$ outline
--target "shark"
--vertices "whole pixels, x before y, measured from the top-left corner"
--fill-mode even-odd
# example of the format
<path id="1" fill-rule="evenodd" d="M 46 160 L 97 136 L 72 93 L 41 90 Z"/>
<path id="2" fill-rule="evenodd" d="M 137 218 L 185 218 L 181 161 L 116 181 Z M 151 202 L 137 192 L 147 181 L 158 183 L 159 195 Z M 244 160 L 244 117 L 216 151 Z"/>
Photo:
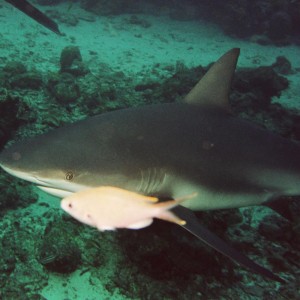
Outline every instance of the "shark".
<path id="1" fill-rule="evenodd" d="M 106 186 L 110 186 L 161 199 L 178 199 L 193 193 L 198 195 L 188 199 L 171 210 L 179 217 L 186 222 L 180 226 L 213 248 L 254 272 L 283 283 L 283 279 L 236 250 L 203 226 L 195 215 L 195 211 L 235 208 L 266 204 L 282 200 L 282 196 L 291 196 L 300 195 L 300 144 L 279 136 L 257 125 L 233 115 L 229 103 L 229 92 L 240 52 L 240 48 L 233 48 L 219 58 L 180 103 L 170 103 L 141 106 L 108 112 L 82 120 L 25 140 L 18 141 L 3 150 L 0 156 L 0 166 L 7 172 L 14 176 L 31 182 L 47 193 L 63 198 L 86 189 Z"/>
<path id="2" fill-rule="evenodd" d="M 22 12 L 46 28 L 50 30 L 58 35 L 61 35 L 59 28 L 57 23 L 51 19 L 38 9 L 26 0 L 4 0 L 8 3 L 9 3 Z"/>

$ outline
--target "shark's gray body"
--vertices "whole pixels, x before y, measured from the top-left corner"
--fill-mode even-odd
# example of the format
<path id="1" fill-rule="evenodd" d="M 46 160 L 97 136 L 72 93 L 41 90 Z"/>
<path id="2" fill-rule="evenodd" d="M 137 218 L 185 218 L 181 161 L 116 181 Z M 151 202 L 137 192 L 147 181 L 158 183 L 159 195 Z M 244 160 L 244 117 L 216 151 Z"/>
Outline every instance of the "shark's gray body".
<path id="1" fill-rule="evenodd" d="M 282 138 L 253 124 L 235 117 L 230 112 L 228 105 L 228 94 L 239 51 L 234 48 L 219 59 L 185 99 L 185 103 L 162 104 L 121 110 L 89 118 L 28 140 L 16 143 L 0 154 L 0 164 L 7 171 L 16 176 L 34 182 L 48 192 L 61 197 L 84 188 L 106 185 L 114 186 L 149 195 L 174 198 L 197 192 L 198 196 L 182 204 L 193 210 L 229 208 L 261 204 L 284 195 L 300 195 L 300 148 L 298 144 Z"/>
<path id="2" fill-rule="evenodd" d="M 93 187 L 111 185 L 145 194 L 172 197 L 177 198 L 193 192 L 199 193 L 197 198 L 183 204 L 195 210 L 238 207 L 259 204 L 278 196 L 300 194 L 299 145 L 279 137 L 248 122 L 238 119 L 221 109 L 210 108 L 187 104 L 165 104 L 117 111 L 97 116 L 13 145 L 1 155 L 1 164 L 14 170 L 25 171 L 28 176 L 33 175 L 42 182 L 38 184 L 57 188 L 53 193 L 63 197 L 58 187 L 65 191 L 72 192 L 79 190 L 83 187 Z M 10 159 L 11 153 L 19 153 L 21 158 L 14 161 Z M 53 184 L 51 180 L 55 178 L 61 182 Z M 70 179 L 67 174 L 74 177 Z"/>

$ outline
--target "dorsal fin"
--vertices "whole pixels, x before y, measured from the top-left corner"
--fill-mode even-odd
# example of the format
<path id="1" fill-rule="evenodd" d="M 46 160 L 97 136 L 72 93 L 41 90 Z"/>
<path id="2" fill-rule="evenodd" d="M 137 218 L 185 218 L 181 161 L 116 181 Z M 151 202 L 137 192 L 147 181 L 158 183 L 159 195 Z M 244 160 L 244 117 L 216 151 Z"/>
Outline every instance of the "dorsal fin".
<path id="1" fill-rule="evenodd" d="M 212 66 L 202 78 L 196 85 L 188 94 L 184 99 L 185 103 L 200 105 L 214 105 L 225 108 L 225 109 L 229 109 L 228 98 L 232 80 L 235 71 L 238 58 L 240 52 L 240 48 L 233 48 L 220 57 L 218 61 L 213 64 Z"/>

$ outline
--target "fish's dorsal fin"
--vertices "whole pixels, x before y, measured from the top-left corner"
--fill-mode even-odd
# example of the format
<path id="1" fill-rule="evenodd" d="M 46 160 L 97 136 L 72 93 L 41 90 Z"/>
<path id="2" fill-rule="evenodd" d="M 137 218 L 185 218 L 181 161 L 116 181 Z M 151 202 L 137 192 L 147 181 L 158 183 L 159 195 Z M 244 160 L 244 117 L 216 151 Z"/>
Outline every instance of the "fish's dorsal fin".
<path id="1" fill-rule="evenodd" d="M 232 79 L 236 68 L 237 61 L 239 56 L 240 50 L 239 48 L 233 48 L 220 57 L 218 61 L 213 64 L 212 66 L 202 78 L 188 94 L 183 101 L 189 104 L 204 105 L 211 105 L 221 107 L 229 110 L 229 94 L 231 86 Z"/>

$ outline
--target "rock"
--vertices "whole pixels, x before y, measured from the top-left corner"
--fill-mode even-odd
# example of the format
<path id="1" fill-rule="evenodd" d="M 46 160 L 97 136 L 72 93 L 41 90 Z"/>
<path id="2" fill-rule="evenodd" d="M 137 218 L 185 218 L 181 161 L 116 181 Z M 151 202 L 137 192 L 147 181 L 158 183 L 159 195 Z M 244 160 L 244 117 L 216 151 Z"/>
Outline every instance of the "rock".
<path id="1" fill-rule="evenodd" d="M 80 4 L 82 8 L 92 12 L 98 15 L 118 15 L 123 14 L 136 13 L 141 11 L 141 4 L 142 4 L 140 0 L 113 0 L 115 1 L 100 0 L 96 1 L 92 0 L 82 0 Z"/>
<path id="2" fill-rule="evenodd" d="M 0 99 L 0 121 L 1 119 L 0 126 L 0 150 L 3 145 L 4 145 L 23 122 L 19 121 L 17 116 L 18 114 L 18 110 L 21 105 L 19 100 L 13 99 L 7 94 L 8 95 Z"/>
<path id="3" fill-rule="evenodd" d="M 37 0 L 37 3 L 40 5 L 54 5 L 58 4 L 62 2 L 62 0 Z"/>
<path id="4" fill-rule="evenodd" d="M 276 59 L 276 62 L 273 64 L 272 65 L 273 70 L 278 73 L 281 74 L 286 75 L 293 74 L 292 69 L 291 63 L 290 62 L 286 57 L 282 56 L 278 56 Z"/>
<path id="5" fill-rule="evenodd" d="M 187 21 L 196 20 L 199 18 L 199 12 L 200 8 L 198 6 L 198 8 L 193 5 L 189 5 L 185 2 L 178 4 L 177 6 L 172 8 L 170 13 L 170 17 L 175 20 L 183 21 Z"/>
<path id="6" fill-rule="evenodd" d="M 143 28 L 147 28 L 151 27 L 151 23 L 150 22 L 139 17 L 135 15 L 131 15 L 128 19 L 125 20 L 130 24 L 137 25 L 143 27 Z"/>
<path id="7" fill-rule="evenodd" d="M 251 35 L 250 40 L 251 42 L 259 44 L 265 46 L 265 45 L 269 45 L 273 43 L 272 42 L 269 37 L 268 37 L 265 35 L 256 35 L 256 34 L 252 36 Z"/>
<path id="8" fill-rule="evenodd" d="M 31 189 L 30 184 L 22 180 L 17 179 L 13 179 L 8 175 L 1 170 L 0 173 L 0 190 L 2 191 L 0 194 L 0 215 L 4 214 L 8 209 L 16 209 L 21 207 L 25 207 L 37 201 L 37 195 L 33 193 Z"/>
<path id="9" fill-rule="evenodd" d="M 282 90 L 286 89 L 288 86 L 288 81 L 285 77 L 280 76 L 274 71 L 272 67 L 261 67 L 254 69 L 243 69 L 237 72 L 234 80 L 233 87 L 237 92 L 244 94 L 251 94 L 251 100 L 253 109 L 266 109 L 270 104 L 273 96 L 279 96 Z"/>
<path id="10" fill-rule="evenodd" d="M 271 215 L 265 217 L 262 222 L 259 226 L 258 229 L 259 233 L 268 239 L 272 241 L 279 241 L 277 240 L 287 241 L 291 240 L 292 234 L 288 221 L 281 217 L 276 215 Z"/>
<path id="11" fill-rule="evenodd" d="M 61 220 L 58 216 L 54 221 L 49 223 L 45 230 L 42 243 L 39 249 L 39 256 L 38 261 L 46 268 L 50 271 L 61 273 L 70 273 L 74 271 L 78 268 L 81 263 L 81 254 L 80 250 L 78 246 L 74 240 L 74 225 Z"/>
<path id="12" fill-rule="evenodd" d="M 55 98 L 58 102 L 65 105 L 66 104 L 74 103 L 78 99 L 80 95 L 80 91 L 79 87 L 76 82 L 74 76 L 68 73 L 63 73 L 61 74 L 56 76 L 52 76 L 48 81 L 47 87 L 50 92 Z"/>
<path id="13" fill-rule="evenodd" d="M 60 14 L 59 21 L 62 23 L 66 24 L 70 26 L 75 26 L 79 23 L 79 19 L 75 15 L 68 13 L 70 14 Z"/>
<path id="14" fill-rule="evenodd" d="M 24 64 L 20 62 L 12 61 L 10 62 L 9 62 L 3 67 L 3 71 L 9 75 L 11 76 L 25 73 L 27 70 Z"/>
<path id="15" fill-rule="evenodd" d="M 292 31 L 293 27 L 292 26 L 292 22 L 291 18 L 287 12 L 281 11 L 274 14 L 273 14 L 269 22 L 269 27 L 267 33 L 271 40 L 276 41 L 283 41 L 289 36 Z"/>
<path id="16" fill-rule="evenodd" d="M 137 92 L 148 90 L 154 90 L 152 89 L 160 87 L 160 84 L 157 82 L 153 82 L 149 81 L 151 82 L 137 84 L 135 87 L 135 91 L 139 91 Z"/>
<path id="17" fill-rule="evenodd" d="M 62 73 L 65 72 L 69 73 L 75 76 L 81 76 L 86 74 L 90 71 L 85 66 L 83 63 L 81 54 L 78 46 L 67 46 L 62 50 L 60 58 L 60 64 L 61 68 L 60 70 Z"/>
<path id="18" fill-rule="evenodd" d="M 12 77 L 12 78 L 9 79 L 9 83 L 12 88 L 31 89 L 36 90 L 40 89 L 43 85 L 43 82 L 42 77 L 39 73 L 35 72 L 27 72 Z"/>

